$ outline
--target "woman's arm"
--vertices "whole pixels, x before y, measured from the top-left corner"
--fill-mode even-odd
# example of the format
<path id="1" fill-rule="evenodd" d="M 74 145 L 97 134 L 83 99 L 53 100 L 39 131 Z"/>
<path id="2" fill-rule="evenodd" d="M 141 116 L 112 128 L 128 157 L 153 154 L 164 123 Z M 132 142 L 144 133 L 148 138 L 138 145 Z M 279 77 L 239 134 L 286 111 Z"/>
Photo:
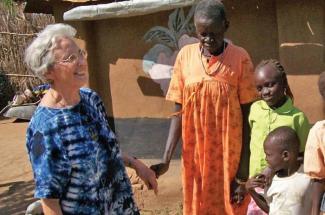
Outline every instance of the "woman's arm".
<path id="1" fill-rule="evenodd" d="M 158 192 L 158 184 L 156 178 L 155 172 L 149 168 L 142 162 L 134 157 L 125 154 L 122 155 L 124 163 L 127 167 L 129 167 L 135 170 L 137 174 L 146 185 L 148 188 L 149 189 L 153 189 L 156 195 Z"/>
<path id="2" fill-rule="evenodd" d="M 62 215 L 62 211 L 59 203 L 59 199 L 41 199 L 42 206 L 43 210 L 43 213 L 46 215 Z"/>
<path id="3" fill-rule="evenodd" d="M 250 148 L 250 129 L 248 119 L 251 103 L 247 103 L 249 104 L 245 104 L 241 105 L 242 114 L 243 118 L 243 128 L 242 143 L 242 147 L 240 161 L 238 170 L 236 176 L 239 179 L 245 181 L 248 179 L 249 171 Z"/>
<path id="4" fill-rule="evenodd" d="M 150 168 L 154 170 L 156 174 L 157 178 L 168 170 L 170 161 L 181 136 L 181 132 L 182 125 L 181 123 L 182 119 L 181 114 L 179 114 L 172 117 L 168 136 L 164 154 L 163 157 L 162 162 L 151 166 Z M 177 113 L 181 111 L 182 109 L 182 105 L 177 103 L 175 103 L 175 112 Z"/>
<path id="5" fill-rule="evenodd" d="M 243 124 L 242 133 L 243 131 L 242 140 L 242 146 L 239 165 L 237 172 L 236 177 L 231 183 L 231 197 L 232 201 L 238 204 L 239 204 L 244 200 L 244 196 L 246 195 L 245 187 L 244 185 L 248 178 L 249 172 L 249 166 L 250 150 L 249 146 L 250 142 L 250 131 L 248 119 L 251 103 L 247 103 L 249 104 L 245 104 L 241 105 L 242 114 L 243 118 Z"/>

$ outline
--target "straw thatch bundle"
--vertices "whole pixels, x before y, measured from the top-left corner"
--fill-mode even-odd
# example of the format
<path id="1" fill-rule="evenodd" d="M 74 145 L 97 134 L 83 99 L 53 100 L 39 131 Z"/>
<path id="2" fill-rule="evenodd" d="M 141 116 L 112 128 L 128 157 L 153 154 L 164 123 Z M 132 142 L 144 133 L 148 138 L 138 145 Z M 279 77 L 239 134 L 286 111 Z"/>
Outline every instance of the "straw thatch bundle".
<path id="1" fill-rule="evenodd" d="M 38 79 L 26 76 L 29 73 L 26 68 L 23 61 L 24 57 L 24 50 L 36 35 L 36 33 L 43 29 L 46 25 L 54 22 L 54 18 L 50 15 L 30 14 L 24 14 L 23 11 L 26 3 L 10 3 L 10 5 L 4 1 L 0 3 L 0 78 L 1 93 L 0 102 L 0 109 L 5 104 L 12 98 L 13 92 L 8 85 L 4 76 L 6 76 L 12 88 L 15 92 L 20 91 L 24 91 L 27 87 L 29 88 L 42 83 Z"/>

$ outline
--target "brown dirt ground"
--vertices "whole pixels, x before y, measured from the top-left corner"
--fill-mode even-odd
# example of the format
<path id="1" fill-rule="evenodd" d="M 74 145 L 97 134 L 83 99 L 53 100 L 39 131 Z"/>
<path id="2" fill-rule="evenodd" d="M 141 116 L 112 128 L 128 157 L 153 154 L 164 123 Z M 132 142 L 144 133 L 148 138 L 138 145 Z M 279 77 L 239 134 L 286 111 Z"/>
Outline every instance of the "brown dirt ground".
<path id="1" fill-rule="evenodd" d="M 0 119 L 0 206 L 0 214 L 9 215 L 23 214 L 29 203 L 33 202 L 33 190 L 34 188 L 32 172 L 31 168 L 25 147 L 25 134 L 28 123 L 26 122 L 14 122 L 14 119 Z M 138 205 L 141 209 L 141 214 L 148 215 L 177 215 L 182 213 L 182 198 L 180 166 L 180 160 L 173 160 L 171 164 L 170 169 L 167 173 L 158 180 L 159 186 L 159 194 L 156 196 L 145 188 L 142 183 L 138 181 L 132 171 L 128 171 L 132 182 L 136 200 Z M 158 160 L 142 160 L 149 165 L 158 162 Z"/>

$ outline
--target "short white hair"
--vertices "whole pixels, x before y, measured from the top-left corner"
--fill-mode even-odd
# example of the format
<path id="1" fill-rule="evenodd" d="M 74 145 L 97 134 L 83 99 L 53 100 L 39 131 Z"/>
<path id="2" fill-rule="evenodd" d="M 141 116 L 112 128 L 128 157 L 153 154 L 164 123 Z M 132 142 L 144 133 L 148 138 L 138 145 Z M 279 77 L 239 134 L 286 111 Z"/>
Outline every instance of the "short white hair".
<path id="1" fill-rule="evenodd" d="M 45 74 L 47 73 L 48 69 L 54 62 L 54 57 L 52 51 L 52 49 L 55 44 L 56 39 L 62 37 L 66 37 L 73 38 L 76 34 L 76 29 L 71 26 L 66 24 L 59 23 L 57 24 L 53 24 L 46 26 L 46 28 L 37 35 L 37 36 L 28 47 L 25 52 L 25 61 L 28 67 L 31 69 L 34 74 L 43 80 L 45 80 Z"/>

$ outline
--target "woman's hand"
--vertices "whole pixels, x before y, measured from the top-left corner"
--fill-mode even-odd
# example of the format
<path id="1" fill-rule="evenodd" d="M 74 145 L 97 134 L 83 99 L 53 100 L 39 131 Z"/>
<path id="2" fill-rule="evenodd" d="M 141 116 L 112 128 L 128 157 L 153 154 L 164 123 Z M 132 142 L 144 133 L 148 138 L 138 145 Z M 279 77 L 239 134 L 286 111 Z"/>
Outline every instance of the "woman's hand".
<path id="1" fill-rule="evenodd" d="M 160 176 L 167 172 L 169 168 L 169 163 L 160 163 L 150 166 L 150 170 L 151 169 L 155 172 L 156 178 L 160 178 L 158 177 Z"/>
<path id="2" fill-rule="evenodd" d="M 156 195 L 158 194 L 158 184 L 156 179 L 156 175 L 154 171 L 146 166 L 144 163 L 137 159 L 134 159 L 131 166 L 132 167 L 134 168 L 137 174 L 144 183 L 145 183 L 149 190 L 153 189 Z"/>
<path id="3" fill-rule="evenodd" d="M 59 199 L 41 199 L 42 209 L 43 207 L 43 213 L 46 215 L 62 215 L 62 211 L 59 203 Z"/>
<path id="4" fill-rule="evenodd" d="M 162 162 L 151 166 L 150 168 L 155 172 L 157 178 L 161 175 L 165 173 L 169 168 L 169 164 L 174 153 L 176 147 L 178 143 L 181 136 L 182 130 L 182 119 L 181 115 L 182 114 L 177 114 L 172 117 L 170 125 L 169 132 L 166 144 L 165 149 L 164 155 L 162 159 Z M 182 110 L 182 105 L 178 103 L 175 103 L 175 111 L 176 113 L 180 113 Z"/>
<path id="5" fill-rule="evenodd" d="M 245 197 L 247 193 L 246 188 L 245 190 L 245 185 L 243 184 L 236 184 L 238 183 L 234 180 L 232 183 L 231 188 L 232 192 L 231 197 L 231 203 L 240 204 L 241 204 Z"/>

